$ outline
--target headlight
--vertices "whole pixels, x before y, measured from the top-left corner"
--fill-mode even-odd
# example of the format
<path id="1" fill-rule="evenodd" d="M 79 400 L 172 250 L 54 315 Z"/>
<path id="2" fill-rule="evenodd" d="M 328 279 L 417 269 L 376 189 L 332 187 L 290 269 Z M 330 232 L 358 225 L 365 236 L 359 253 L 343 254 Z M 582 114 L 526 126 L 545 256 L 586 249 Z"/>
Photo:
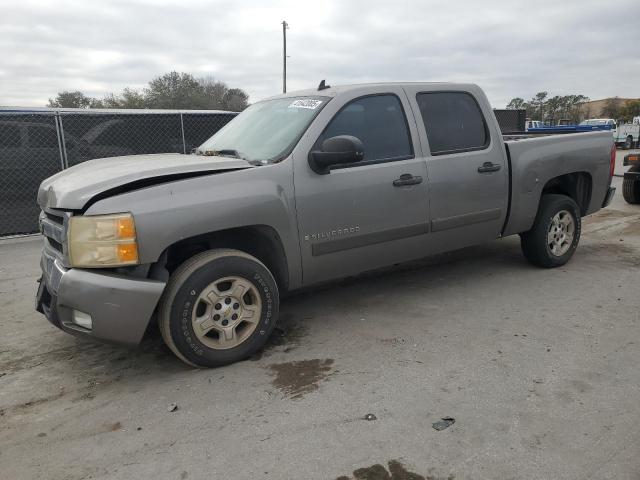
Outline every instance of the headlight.
<path id="1" fill-rule="evenodd" d="M 74 216 L 70 217 L 68 243 L 71 266 L 85 268 L 112 267 L 138 264 L 138 253 L 134 220 L 130 213 L 125 214 L 86 216 Z"/>

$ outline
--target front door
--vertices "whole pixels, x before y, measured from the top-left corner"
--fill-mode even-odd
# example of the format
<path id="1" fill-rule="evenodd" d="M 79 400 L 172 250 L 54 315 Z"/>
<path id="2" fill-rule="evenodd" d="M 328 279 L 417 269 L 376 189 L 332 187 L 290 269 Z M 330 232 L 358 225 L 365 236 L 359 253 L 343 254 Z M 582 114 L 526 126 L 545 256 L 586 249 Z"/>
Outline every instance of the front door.
<path id="1" fill-rule="evenodd" d="M 390 86 L 384 94 L 368 94 L 368 87 L 334 98 L 323 110 L 294 152 L 294 178 L 297 215 L 303 267 L 303 283 L 307 285 L 327 280 L 351 275 L 425 255 L 425 235 L 428 231 L 427 174 L 414 123 L 407 118 L 410 108 L 403 90 L 399 87 Z M 351 135 L 360 139 L 364 146 L 364 159 L 360 162 L 339 168 L 332 168 L 329 174 L 317 174 L 308 166 L 308 154 L 326 139 L 338 135 Z"/>

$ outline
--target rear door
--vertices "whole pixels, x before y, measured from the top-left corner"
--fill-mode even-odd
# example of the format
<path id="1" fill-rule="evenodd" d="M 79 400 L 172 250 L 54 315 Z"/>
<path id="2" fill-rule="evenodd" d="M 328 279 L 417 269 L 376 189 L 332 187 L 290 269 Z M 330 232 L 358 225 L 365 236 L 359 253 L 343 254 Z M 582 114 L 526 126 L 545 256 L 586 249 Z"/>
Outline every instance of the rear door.
<path id="1" fill-rule="evenodd" d="M 430 227 L 432 234 L 429 245 L 432 252 L 462 247 L 499 237 L 507 214 L 508 196 L 508 167 L 502 137 L 493 118 L 486 99 L 478 87 L 470 86 L 459 91 L 440 91 L 434 87 L 417 85 L 405 88 L 412 104 L 425 151 L 429 181 Z"/>
<path id="2" fill-rule="evenodd" d="M 327 104 L 293 152 L 295 195 L 305 285 L 350 275 L 424 255 L 428 224 L 426 165 L 422 156 L 416 128 L 407 99 L 401 87 L 389 85 L 383 93 L 371 87 L 350 90 L 339 95 Z M 308 161 L 309 151 L 319 148 L 323 140 L 338 135 L 351 135 L 359 138 L 364 144 L 364 158 L 361 162 L 331 169 L 329 174 L 318 174 L 311 170 Z"/>

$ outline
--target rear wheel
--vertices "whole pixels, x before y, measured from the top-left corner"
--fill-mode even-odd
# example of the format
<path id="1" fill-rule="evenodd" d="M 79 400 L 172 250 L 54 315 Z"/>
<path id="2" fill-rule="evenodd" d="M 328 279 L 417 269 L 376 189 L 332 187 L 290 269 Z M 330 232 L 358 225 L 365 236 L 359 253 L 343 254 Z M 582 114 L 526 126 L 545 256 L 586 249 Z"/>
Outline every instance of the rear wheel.
<path id="1" fill-rule="evenodd" d="M 630 134 L 626 139 L 625 141 L 624 148 L 628 150 L 628 149 L 632 149 L 634 145 L 633 138 Z"/>
<path id="2" fill-rule="evenodd" d="M 630 204 L 640 204 L 640 182 L 633 178 L 625 177 L 623 180 L 623 196 L 626 202 Z"/>
<path id="3" fill-rule="evenodd" d="M 196 367 L 214 367 L 232 363 L 246 358 L 263 347 L 274 327 L 278 315 L 279 297 L 276 282 L 266 266 L 253 256 L 237 250 L 220 249 L 208 251 L 192 257 L 174 271 L 170 278 L 160 303 L 158 321 L 163 338 L 170 349 L 183 361 Z"/>
<path id="4" fill-rule="evenodd" d="M 579 241 L 581 230 L 581 219 L 579 207 L 573 199 L 564 195 L 550 194 L 542 196 L 537 216 L 531 230 L 521 235 L 521 246 L 524 256 L 534 265 L 546 268 L 551 268 L 561 266 L 567 263 L 574 253 Z"/>

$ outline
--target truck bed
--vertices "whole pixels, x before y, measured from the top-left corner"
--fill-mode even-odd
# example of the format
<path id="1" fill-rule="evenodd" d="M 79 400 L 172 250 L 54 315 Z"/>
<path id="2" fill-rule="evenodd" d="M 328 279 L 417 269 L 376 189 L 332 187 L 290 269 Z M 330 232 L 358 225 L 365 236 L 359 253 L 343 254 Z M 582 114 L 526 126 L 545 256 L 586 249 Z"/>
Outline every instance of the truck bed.
<path id="1" fill-rule="evenodd" d="M 583 215 L 587 215 L 600 209 L 607 192 L 608 183 L 596 180 L 609 176 L 611 150 L 613 142 L 610 130 L 590 132 L 552 134 L 548 133 L 542 134 L 535 133 L 509 134 L 503 136 L 510 166 L 510 199 L 509 216 L 502 236 L 528 231 L 531 227 L 537 212 L 540 197 L 550 179 L 562 175 L 579 173 L 589 183 L 587 204 L 583 211 Z"/>

